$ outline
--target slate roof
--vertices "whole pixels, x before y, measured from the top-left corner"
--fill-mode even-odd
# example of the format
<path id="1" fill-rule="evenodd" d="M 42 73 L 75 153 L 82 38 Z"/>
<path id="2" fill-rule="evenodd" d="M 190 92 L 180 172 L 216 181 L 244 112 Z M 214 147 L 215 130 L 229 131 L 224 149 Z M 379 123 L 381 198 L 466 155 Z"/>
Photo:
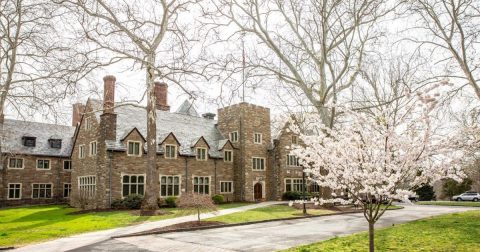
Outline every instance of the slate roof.
<path id="1" fill-rule="evenodd" d="M 220 150 L 223 146 L 226 140 L 216 126 L 217 121 L 200 117 L 195 113 L 186 114 L 177 112 L 170 112 L 157 110 L 157 143 L 160 143 L 172 132 L 180 143 L 179 151 L 180 155 L 195 156 L 194 150 L 191 143 L 195 143 L 203 136 L 210 147 L 209 152 L 210 157 L 223 158 L 223 154 Z M 147 116 L 145 108 L 130 104 L 118 104 L 114 111 L 117 115 L 117 120 L 116 141 L 106 141 L 107 149 L 125 151 L 125 144 L 121 141 L 131 130 L 135 128 L 145 137 L 147 136 L 146 123 Z M 102 105 L 101 101 L 95 100 L 90 100 L 94 103 L 94 106 L 100 108 Z M 102 112 L 99 109 L 95 116 L 99 118 Z M 163 149 L 159 147 L 156 152 L 163 153 Z"/>
<path id="2" fill-rule="evenodd" d="M 185 100 L 182 104 L 177 110 L 176 113 L 182 114 L 199 117 L 199 115 L 195 108 L 194 107 L 192 103 L 191 103 L 187 100 Z"/>
<path id="3" fill-rule="evenodd" d="M 8 153 L 32 155 L 63 157 L 69 157 L 72 147 L 73 142 L 72 139 L 75 131 L 75 127 L 71 126 L 60 125 L 16 120 L 4 119 L 3 128 L 1 134 L 4 139 L 1 149 L 2 153 Z M 27 136 L 36 137 L 36 147 L 27 147 L 22 144 L 22 136 Z M 51 148 L 48 141 L 50 139 L 62 139 L 62 144 L 61 149 Z"/>

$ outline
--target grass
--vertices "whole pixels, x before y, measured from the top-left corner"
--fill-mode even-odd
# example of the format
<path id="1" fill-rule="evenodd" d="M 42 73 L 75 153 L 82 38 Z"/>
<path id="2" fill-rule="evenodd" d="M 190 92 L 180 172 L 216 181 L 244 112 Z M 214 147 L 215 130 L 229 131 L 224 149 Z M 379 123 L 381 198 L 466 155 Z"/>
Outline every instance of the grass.
<path id="1" fill-rule="evenodd" d="M 62 205 L 49 205 L 47 206 L 33 206 L 4 209 L 0 210 L 0 247 L 17 246 L 27 245 L 26 244 L 58 238 L 86 232 L 102 230 L 142 223 L 148 221 L 154 221 L 178 217 L 187 213 L 174 208 L 164 208 L 169 214 L 157 216 L 137 216 L 130 214 L 130 211 L 94 212 L 89 213 L 72 215 L 68 214 L 79 210 Z M 243 206 L 252 203 L 230 203 L 217 206 L 219 210 Z"/>
<path id="2" fill-rule="evenodd" d="M 467 252 L 480 251 L 480 211 L 468 211 L 468 212 L 443 215 L 435 217 L 419 220 L 389 228 L 379 229 L 375 232 L 376 246 L 376 251 L 435 251 L 450 252 L 463 251 Z M 368 251 L 368 236 L 367 232 L 364 232 L 344 237 L 334 238 L 323 242 L 297 247 L 286 251 L 299 251 L 303 252 L 312 251 Z"/>
<path id="3" fill-rule="evenodd" d="M 293 217 L 298 217 L 302 214 L 302 210 L 300 210 L 284 205 L 273 205 L 269 206 L 231 214 L 205 219 L 207 221 L 217 221 L 231 224 L 236 223 L 241 223 L 246 222 L 268 220 L 284 218 Z M 322 215 L 330 213 L 333 213 L 333 211 L 327 210 L 316 210 L 308 209 L 307 212 L 308 214 L 317 215 Z"/>
<path id="4" fill-rule="evenodd" d="M 421 205 L 429 205 L 448 206 L 461 206 L 476 207 L 480 207 L 480 202 L 459 201 L 458 201 L 421 201 L 416 203 L 416 204 Z"/>
<path id="5" fill-rule="evenodd" d="M 218 209 L 220 210 L 233 208 L 245 206 L 254 204 L 255 203 L 247 202 L 234 202 L 232 203 L 226 203 L 218 205 L 217 206 Z"/>

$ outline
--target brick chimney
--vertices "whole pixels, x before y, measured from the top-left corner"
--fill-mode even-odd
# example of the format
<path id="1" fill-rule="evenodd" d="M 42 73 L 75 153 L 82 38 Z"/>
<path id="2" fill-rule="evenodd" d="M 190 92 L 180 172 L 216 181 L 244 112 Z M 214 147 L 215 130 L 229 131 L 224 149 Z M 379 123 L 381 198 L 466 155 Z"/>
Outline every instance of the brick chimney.
<path id="1" fill-rule="evenodd" d="M 103 105 L 104 113 L 113 113 L 114 111 L 114 106 L 115 88 L 115 84 L 116 80 L 115 76 L 111 75 L 108 75 L 103 78 L 104 84 L 104 94 Z"/>
<path id="2" fill-rule="evenodd" d="M 84 113 L 85 105 L 81 103 L 76 103 L 72 105 L 72 126 L 76 126 L 80 121 L 82 116 L 82 113 Z"/>
<path id="3" fill-rule="evenodd" d="M 117 116 L 114 111 L 115 84 L 116 80 L 115 76 L 108 75 L 103 78 L 104 82 L 104 92 L 103 109 L 103 113 L 100 117 L 100 129 L 101 139 L 106 140 L 116 140 L 116 128 Z"/>
<path id="4" fill-rule="evenodd" d="M 159 110 L 166 111 L 170 111 L 170 107 L 168 104 L 167 96 L 168 92 L 168 85 L 165 83 L 156 81 L 155 83 L 155 87 L 156 105 L 156 109 Z"/>

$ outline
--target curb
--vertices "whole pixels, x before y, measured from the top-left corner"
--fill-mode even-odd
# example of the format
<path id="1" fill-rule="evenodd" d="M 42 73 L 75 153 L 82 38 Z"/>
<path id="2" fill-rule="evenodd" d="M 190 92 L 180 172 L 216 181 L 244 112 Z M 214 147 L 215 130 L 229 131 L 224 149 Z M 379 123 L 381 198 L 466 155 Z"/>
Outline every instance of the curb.
<path id="1" fill-rule="evenodd" d="M 332 213 L 323 215 L 312 215 L 296 217 L 292 217 L 277 219 L 265 220 L 240 223 L 228 224 L 199 227 L 184 228 L 173 230 L 157 231 L 153 231 L 149 232 L 149 231 L 133 233 L 124 235 L 112 236 L 111 239 L 120 238 L 132 237 L 149 235 L 156 234 L 162 234 L 169 233 L 182 232 L 202 230 L 230 227 L 250 225 L 277 221 L 294 220 L 313 218 L 338 215 L 356 213 L 360 213 L 363 211 L 348 211 L 336 213 Z"/>

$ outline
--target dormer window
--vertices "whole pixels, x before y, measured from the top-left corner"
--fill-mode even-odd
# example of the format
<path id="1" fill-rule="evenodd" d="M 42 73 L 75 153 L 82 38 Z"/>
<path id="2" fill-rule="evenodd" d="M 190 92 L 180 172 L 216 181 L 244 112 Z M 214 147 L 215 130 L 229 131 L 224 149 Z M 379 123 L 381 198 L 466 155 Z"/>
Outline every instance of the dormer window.
<path id="1" fill-rule="evenodd" d="M 36 143 L 36 137 L 33 137 L 26 136 L 22 137 L 22 144 L 27 147 L 35 147 Z"/>
<path id="2" fill-rule="evenodd" d="M 60 149 L 61 149 L 62 144 L 62 140 L 60 139 L 49 139 L 49 143 L 51 148 Z"/>
<path id="3" fill-rule="evenodd" d="M 200 161 L 204 161 L 207 160 L 207 149 L 205 148 L 196 148 L 196 159 Z"/>

